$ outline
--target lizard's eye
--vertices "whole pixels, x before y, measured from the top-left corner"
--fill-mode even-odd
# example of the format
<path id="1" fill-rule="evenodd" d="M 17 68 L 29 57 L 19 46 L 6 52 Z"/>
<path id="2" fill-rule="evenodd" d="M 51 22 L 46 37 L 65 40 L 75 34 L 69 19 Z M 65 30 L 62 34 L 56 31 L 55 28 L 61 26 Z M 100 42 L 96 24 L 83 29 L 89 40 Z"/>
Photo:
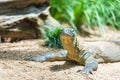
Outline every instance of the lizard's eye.
<path id="1" fill-rule="evenodd" d="M 74 29 L 71 29 L 71 32 L 74 32 Z"/>

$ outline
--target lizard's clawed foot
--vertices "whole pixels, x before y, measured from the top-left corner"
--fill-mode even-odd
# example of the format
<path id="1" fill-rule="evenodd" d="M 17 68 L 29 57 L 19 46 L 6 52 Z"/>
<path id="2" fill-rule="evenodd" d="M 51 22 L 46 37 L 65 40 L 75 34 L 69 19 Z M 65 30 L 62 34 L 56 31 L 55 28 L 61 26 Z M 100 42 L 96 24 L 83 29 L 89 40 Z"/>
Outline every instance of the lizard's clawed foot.
<path id="1" fill-rule="evenodd" d="M 76 72 L 80 72 L 82 74 L 93 74 L 92 71 L 92 69 L 88 68 L 84 68 L 83 70 L 79 70 Z"/>

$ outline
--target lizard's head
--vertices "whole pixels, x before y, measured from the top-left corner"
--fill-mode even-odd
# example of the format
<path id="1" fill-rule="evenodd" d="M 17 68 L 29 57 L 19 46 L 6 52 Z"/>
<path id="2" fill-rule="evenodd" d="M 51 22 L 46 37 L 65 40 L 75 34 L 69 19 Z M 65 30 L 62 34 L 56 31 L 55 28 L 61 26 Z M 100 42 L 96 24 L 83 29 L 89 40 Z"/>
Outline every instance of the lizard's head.
<path id="1" fill-rule="evenodd" d="M 68 44 L 70 45 L 71 43 L 72 45 L 75 40 L 76 36 L 76 32 L 71 28 L 63 28 L 62 32 L 61 33 L 60 38 L 63 44 L 63 45 Z"/>

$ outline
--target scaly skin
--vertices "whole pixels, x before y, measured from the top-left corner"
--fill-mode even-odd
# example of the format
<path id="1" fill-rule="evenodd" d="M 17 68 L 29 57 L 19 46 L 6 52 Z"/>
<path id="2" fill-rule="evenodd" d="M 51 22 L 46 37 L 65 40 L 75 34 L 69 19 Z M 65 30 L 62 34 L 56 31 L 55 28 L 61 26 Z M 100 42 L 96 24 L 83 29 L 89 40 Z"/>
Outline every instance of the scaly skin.
<path id="1" fill-rule="evenodd" d="M 78 63 L 79 64 L 85 65 L 84 69 L 80 71 L 80 73 L 84 73 L 87 74 L 92 73 L 93 70 L 97 70 L 98 66 L 98 63 L 109 62 L 115 62 L 120 61 L 120 43 L 119 39 L 118 41 L 105 41 L 89 42 L 84 42 L 79 38 L 77 36 L 74 30 L 70 28 L 64 28 L 61 33 L 61 34 L 60 38 L 63 44 L 63 46 L 65 50 L 64 50 L 57 52 L 49 52 L 45 54 L 42 56 L 35 57 L 31 58 L 28 58 L 28 60 L 33 61 L 38 61 L 42 62 L 47 61 L 57 61 L 55 60 L 64 61 L 74 61 Z"/>

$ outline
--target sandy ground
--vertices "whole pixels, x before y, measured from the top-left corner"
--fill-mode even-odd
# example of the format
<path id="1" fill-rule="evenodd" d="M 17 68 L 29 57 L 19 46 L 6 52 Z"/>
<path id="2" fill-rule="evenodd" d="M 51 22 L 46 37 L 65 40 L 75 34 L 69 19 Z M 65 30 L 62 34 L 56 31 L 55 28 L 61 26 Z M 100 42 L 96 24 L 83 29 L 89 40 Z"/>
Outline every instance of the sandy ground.
<path id="1" fill-rule="evenodd" d="M 77 71 L 83 69 L 83 66 L 68 62 L 63 61 L 47 62 L 42 63 L 38 62 L 29 61 L 23 60 L 27 57 L 32 56 L 36 56 L 41 55 L 49 51 L 58 51 L 59 49 L 46 48 L 46 47 L 39 46 L 39 44 L 40 40 L 27 40 L 23 41 L 15 43 L 1 43 L 0 46 L 0 80 L 120 80 L 120 62 L 115 63 L 99 64 L 98 70 L 93 72 L 93 74 L 86 75 L 84 74 L 77 73 Z"/>

